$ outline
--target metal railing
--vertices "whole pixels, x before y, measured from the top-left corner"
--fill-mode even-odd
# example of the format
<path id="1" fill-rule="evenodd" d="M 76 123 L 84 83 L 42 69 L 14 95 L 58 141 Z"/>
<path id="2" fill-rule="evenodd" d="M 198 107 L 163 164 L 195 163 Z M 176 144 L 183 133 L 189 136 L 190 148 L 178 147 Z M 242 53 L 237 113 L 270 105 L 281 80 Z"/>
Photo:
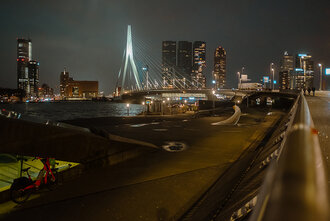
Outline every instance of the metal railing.
<path id="1" fill-rule="evenodd" d="M 314 126 L 306 100 L 302 93 L 297 99 L 290 113 L 292 116 L 287 133 L 283 140 L 278 159 L 271 164 L 258 196 L 258 201 L 250 220 L 255 221 L 263 220 L 272 221 L 298 220 L 303 221 L 310 221 L 314 220 L 323 221 L 329 220 L 329 212 L 328 187 L 327 180 L 323 158 L 319 144 L 318 133 Z"/>

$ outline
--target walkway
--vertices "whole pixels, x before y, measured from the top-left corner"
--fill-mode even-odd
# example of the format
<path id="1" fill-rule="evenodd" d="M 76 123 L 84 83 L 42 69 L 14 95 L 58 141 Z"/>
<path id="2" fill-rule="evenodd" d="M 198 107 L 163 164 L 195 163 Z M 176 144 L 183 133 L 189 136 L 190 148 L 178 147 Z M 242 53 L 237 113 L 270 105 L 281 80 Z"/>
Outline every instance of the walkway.
<path id="1" fill-rule="evenodd" d="M 181 216 L 212 183 L 248 148 L 251 143 L 260 141 L 264 135 L 282 115 L 281 113 L 267 116 L 260 113 L 243 115 L 238 126 L 212 126 L 210 123 L 220 121 L 215 118 L 208 118 L 194 119 L 187 121 L 165 121 L 158 124 L 150 124 L 138 127 L 127 124 L 111 128 L 103 128 L 111 132 L 116 132 L 132 138 L 139 136 L 151 142 L 159 145 L 162 138 L 169 136 L 173 139 L 179 137 L 190 147 L 186 150 L 181 152 L 173 153 L 159 150 L 124 163 L 113 166 L 88 171 L 82 177 L 64 184 L 54 191 L 43 194 L 38 198 L 32 199 L 22 206 L 15 207 L 13 203 L 9 202 L 0 205 L 0 219 L 7 220 L 19 219 L 24 216 L 33 217 L 38 220 L 160 220 L 176 219 Z"/>
<path id="2" fill-rule="evenodd" d="M 307 98 L 308 103 L 314 123 L 315 126 L 318 131 L 320 144 L 322 152 L 326 161 L 327 172 L 328 178 L 328 183 L 329 189 L 330 191 L 330 161 L 329 156 L 330 158 L 330 91 L 316 91 L 316 96 L 310 96 L 306 95 L 306 100 Z M 330 196 L 330 192 L 329 191 L 329 196 Z"/>

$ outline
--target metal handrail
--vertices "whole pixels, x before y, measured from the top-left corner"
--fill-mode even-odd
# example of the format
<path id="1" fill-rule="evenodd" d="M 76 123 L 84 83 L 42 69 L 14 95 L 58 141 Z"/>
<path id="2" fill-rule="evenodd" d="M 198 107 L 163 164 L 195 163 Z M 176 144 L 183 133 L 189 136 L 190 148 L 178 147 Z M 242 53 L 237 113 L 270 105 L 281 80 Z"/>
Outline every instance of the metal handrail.
<path id="1" fill-rule="evenodd" d="M 289 125 L 287 134 L 283 140 L 283 143 L 278 160 L 273 162 L 268 170 L 263 184 L 258 196 L 258 201 L 250 220 L 253 221 L 265 220 L 269 221 L 288 220 L 315 221 L 313 220 L 324 221 L 329 220 L 329 207 L 327 179 L 325 169 L 324 161 L 320 149 L 317 130 L 315 130 L 312 118 L 305 97 L 301 93 L 291 111 L 292 116 L 291 125 Z"/>

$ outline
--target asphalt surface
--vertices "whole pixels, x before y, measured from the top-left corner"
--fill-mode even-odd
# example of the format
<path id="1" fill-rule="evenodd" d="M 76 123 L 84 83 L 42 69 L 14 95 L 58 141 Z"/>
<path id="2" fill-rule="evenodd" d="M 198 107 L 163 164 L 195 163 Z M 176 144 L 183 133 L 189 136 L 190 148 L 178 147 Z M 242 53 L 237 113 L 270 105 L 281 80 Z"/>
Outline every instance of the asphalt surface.
<path id="1" fill-rule="evenodd" d="M 314 124 L 314 125 L 318 131 L 320 146 L 326 163 L 328 180 L 328 189 L 330 190 L 330 158 L 329 160 L 330 154 L 330 91 L 316 91 L 315 96 L 305 96 L 307 100 Z M 330 191 L 329 192 L 329 199 L 330 197 Z"/>
<path id="2" fill-rule="evenodd" d="M 59 186 L 56 190 L 49 192 L 41 192 L 23 205 L 17 206 L 10 202 L 5 203 L 0 205 L 0 219 L 5 220 L 19 220 L 29 218 L 33 220 L 171 220 L 180 218 L 199 198 L 241 155 L 245 151 L 250 148 L 252 143 L 257 145 L 262 140 L 266 133 L 283 114 L 274 112 L 271 116 L 257 110 L 242 116 L 237 126 L 230 125 L 212 126 L 211 124 L 221 120 L 226 117 L 209 117 L 194 119 L 185 117 L 181 118 L 156 118 L 150 119 L 142 118 L 138 120 L 126 119 L 111 119 L 76 121 L 75 125 L 86 126 L 92 126 L 120 136 L 146 141 L 161 147 L 171 141 L 183 143 L 186 149 L 176 152 L 169 152 L 160 148 L 155 151 L 129 161 L 112 166 L 87 171 L 83 176 Z"/>

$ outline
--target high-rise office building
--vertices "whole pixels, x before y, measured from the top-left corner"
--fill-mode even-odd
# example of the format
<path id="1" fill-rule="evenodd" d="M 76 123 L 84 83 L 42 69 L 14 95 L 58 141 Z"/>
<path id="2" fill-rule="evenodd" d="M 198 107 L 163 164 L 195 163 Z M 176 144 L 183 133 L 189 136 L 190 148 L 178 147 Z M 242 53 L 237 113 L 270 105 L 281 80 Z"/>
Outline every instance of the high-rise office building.
<path id="1" fill-rule="evenodd" d="M 32 44 L 31 40 L 27 39 L 17 39 L 17 88 L 19 89 L 23 89 L 28 96 L 30 94 L 29 81 L 29 70 L 28 72 L 29 61 L 32 60 Z"/>
<path id="2" fill-rule="evenodd" d="M 216 49 L 214 55 L 214 68 L 213 75 L 215 82 L 215 88 L 217 89 L 224 88 L 226 85 L 226 52 L 224 48 L 220 46 L 217 48 Z"/>
<path id="3" fill-rule="evenodd" d="M 293 88 L 293 83 L 292 78 L 294 67 L 294 59 L 293 55 L 289 55 L 288 52 L 284 52 L 284 54 L 280 62 L 279 79 L 279 89 L 282 90 L 286 90 L 292 88 Z"/>
<path id="4" fill-rule="evenodd" d="M 193 60 L 192 81 L 192 86 L 198 88 L 205 88 L 206 86 L 206 79 L 204 74 L 204 70 L 206 66 L 206 43 L 202 41 L 195 41 L 193 44 Z"/>
<path id="5" fill-rule="evenodd" d="M 32 96 L 38 96 L 39 80 L 39 62 L 32 60 L 30 60 L 28 66 L 28 71 L 29 89 L 29 94 Z"/>
<path id="6" fill-rule="evenodd" d="M 178 45 L 177 56 L 178 54 L 177 63 L 177 75 L 179 81 L 181 81 L 180 84 L 183 88 L 189 87 L 190 85 L 189 83 L 192 70 L 192 42 L 186 41 L 180 41 L 179 40 Z"/>
<path id="7" fill-rule="evenodd" d="M 175 83 L 176 61 L 176 49 L 177 49 L 176 45 L 176 41 L 163 41 L 162 44 L 162 73 L 163 87 L 173 87 Z"/>
<path id="8" fill-rule="evenodd" d="M 297 54 L 296 56 L 295 65 L 295 69 L 293 78 L 294 82 L 294 87 L 295 89 L 312 88 L 314 83 L 314 63 L 312 60 L 312 56 L 307 54 Z"/>
<path id="9" fill-rule="evenodd" d="M 29 39 L 18 38 L 20 39 L 17 39 L 17 87 L 18 89 L 22 89 L 26 92 L 26 96 L 32 96 L 37 97 L 38 95 L 39 79 L 39 62 L 34 60 L 32 60 L 32 41 Z"/>
<path id="10" fill-rule="evenodd" d="M 66 89 L 68 86 L 69 81 L 73 81 L 73 79 L 69 77 L 69 71 L 68 73 L 64 67 L 64 71 L 62 73 L 61 71 L 60 78 L 60 95 L 63 99 L 65 97 L 66 93 Z"/>

